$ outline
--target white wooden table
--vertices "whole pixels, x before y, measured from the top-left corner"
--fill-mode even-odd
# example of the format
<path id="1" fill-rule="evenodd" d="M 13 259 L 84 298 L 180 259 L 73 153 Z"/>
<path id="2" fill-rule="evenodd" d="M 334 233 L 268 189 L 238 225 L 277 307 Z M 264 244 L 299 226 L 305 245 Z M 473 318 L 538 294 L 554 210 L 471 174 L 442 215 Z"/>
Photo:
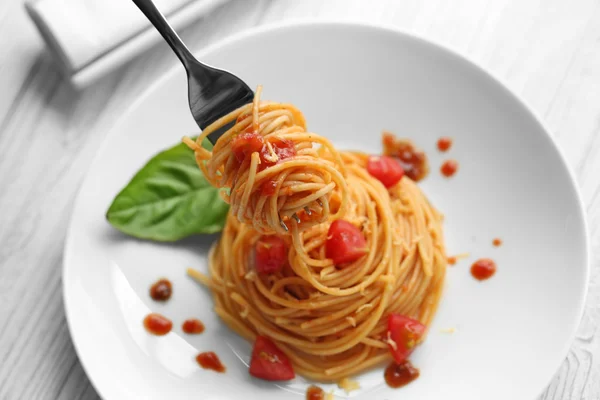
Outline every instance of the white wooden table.
<path id="1" fill-rule="evenodd" d="M 127 66 L 83 91 L 76 92 L 62 79 L 44 51 L 42 42 L 24 12 L 22 0 L 0 0 L 0 368 L 0 399 L 93 399 L 98 397 L 77 359 L 69 334 L 62 303 L 61 270 L 65 234 L 76 192 L 95 153 L 115 119 L 149 84 L 177 62 L 166 46 L 162 44 Z M 192 47 L 198 49 L 235 32 L 271 22 L 297 18 L 348 19 L 391 24 L 448 46 L 466 55 L 502 79 L 544 119 L 575 172 L 587 211 L 592 245 L 592 275 L 585 313 L 572 349 L 541 398 L 558 400 L 573 399 L 598 400 L 600 396 L 600 278 L 600 0 L 234 0 L 182 33 L 183 38 Z"/>

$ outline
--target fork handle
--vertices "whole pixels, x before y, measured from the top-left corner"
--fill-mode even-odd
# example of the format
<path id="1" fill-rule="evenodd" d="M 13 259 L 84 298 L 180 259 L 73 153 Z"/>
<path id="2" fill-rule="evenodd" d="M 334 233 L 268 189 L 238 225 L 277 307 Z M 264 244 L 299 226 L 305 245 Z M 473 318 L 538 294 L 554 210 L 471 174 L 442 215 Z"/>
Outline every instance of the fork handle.
<path id="1" fill-rule="evenodd" d="M 193 64 L 197 64 L 204 65 L 197 61 L 196 59 L 167 21 L 161 12 L 156 7 L 152 0 L 132 0 L 135 4 L 155 27 L 166 41 L 187 70 Z"/>

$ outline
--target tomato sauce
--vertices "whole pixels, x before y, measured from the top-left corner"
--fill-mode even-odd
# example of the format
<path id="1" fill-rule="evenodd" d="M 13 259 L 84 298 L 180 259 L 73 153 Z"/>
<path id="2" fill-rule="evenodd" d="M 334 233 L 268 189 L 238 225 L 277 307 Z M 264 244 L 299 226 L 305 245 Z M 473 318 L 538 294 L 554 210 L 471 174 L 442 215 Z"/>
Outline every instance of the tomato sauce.
<path id="1" fill-rule="evenodd" d="M 171 282 L 167 279 L 163 278 L 154 283 L 150 288 L 150 295 L 153 300 L 158 301 L 167 301 L 171 297 L 172 293 L 172 286 Z"/>
<path id="2" fill-rule="evenodd" d="M 488 258 L 484 258 L 476 261 L 471 267 L 471 274 L 475 279 L 480 280 L 485 280 L 491 278 L 495 274 L 496 270 L 496 265 L 494 261 Z"/>
<path id="3" fill-rule="evenodd" d="M 325 396 L 325 393 L 323 389 L 317 386 L 313 386 L 308 387 L 306 394 L 306 400 L 324 400 Z"/>
<path id="4" fill-rule="evenodd" d="M 453 160 L 446 160 L 442 165 L 440 168 L 441 173 L 446 177 L 452 177 L 457 171 L 459 166 L 457 161 Z"/>
<path id="5" fill-rule="evenodd" d="M 501 239 L 497 238 L 494 238 L 492 242 L 493 246 L 498 247 L 502 245 L 503 241 Z"/>
<path id="6" fill-rule="evenodd" d="M 392 133 L 383 133 L 383 153 L 385 155 L 397 158 L 404 170 L 404 174 L 414 181 L 419 181 L 426 177 L 429 171 L 429 166 L 426 154 L 416 148 L 411 141 L 396 138 Z"/>
<path id="7" fill-rule="evenodd" d="M 448 151 L 451 147 L 453 142 L 451 137 L 447 137 L 440 137 L 437 142 L 437 146 L 438 150 L 444 152 Z"/>
<path id="8" fill-rule="evenodd" d="M 226 370 L 225 366 L 221 362 L 218 356 L 213 352 L 204 352 L 197 355 L 196 360 L 201 367 L 205 369 L 210 369 L 223 374 Z"/>
<path id="9" fill-rule="evenodd" d="M 385 380 L 388 385 L 393 388 L 398 388 L 404 386 L 413 381 L 419 377 L 420 373 L 419 369 L 415 368 L 407 359 L 401 363 L 398 364 L 394 362 L 390 363 L 386 369 L 384 374 Z"/>
<path id="10" fill-rule="evenodd" d="M 146 330 L 150 333 L 158 336 L 162 336 L 167 334 L 171 331 L 172 327 L 172 321 L 160 314 L 156 313 L 152 313 L 147 315 L 144 319 L 143 323 Z"/>
<path id="11" fill-rule="evenodd" d="M 278 138 L 279 137 L 274 137 L 267 140 L 273 151 L 271 152 L 267 144 L 264 145 L 260 153 L 261 163 L 259 166 L 259 170 L 262 170 L 277 163 L 289 158 L 293 157 L 297 154 L 296 149 L 294 144 L 291 140 Z M 277 161 L 272 161 L 273 153 L 276 155 Z"/>
<path id="12" fill-rule="evenodd" d="M 204 324 L 199 320 L 197 319 L 187 319 L 182 325 L 182 329 L 184 333 L 189 334 L 199 334 L 203 332 L 204 332 L 205 328 Z"/>
<path id="13" fill-rule="evenodd" d="M 261 194 L 265 196 L 272 196 L 275 192 L 277 185 L 277 181 L 273 180 L 268 180 L 261 184 Z"/>

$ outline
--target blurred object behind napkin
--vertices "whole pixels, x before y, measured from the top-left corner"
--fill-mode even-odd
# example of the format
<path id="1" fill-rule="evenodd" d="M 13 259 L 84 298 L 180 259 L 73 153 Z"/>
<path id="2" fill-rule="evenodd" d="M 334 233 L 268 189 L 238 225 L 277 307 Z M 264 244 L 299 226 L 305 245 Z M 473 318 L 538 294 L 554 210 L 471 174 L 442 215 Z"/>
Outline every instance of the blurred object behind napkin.
<path id="1" fill-rule="evenodd" d="M 31 0 L 26 2 L 26 8 L 64 74 L 78 87 L 84 86 L 127 62 L 162 39 L 131 0 Z M 228 0 L 154 0 L 157 7 L 166 17 L 175 29 L 180 29 Z"/>

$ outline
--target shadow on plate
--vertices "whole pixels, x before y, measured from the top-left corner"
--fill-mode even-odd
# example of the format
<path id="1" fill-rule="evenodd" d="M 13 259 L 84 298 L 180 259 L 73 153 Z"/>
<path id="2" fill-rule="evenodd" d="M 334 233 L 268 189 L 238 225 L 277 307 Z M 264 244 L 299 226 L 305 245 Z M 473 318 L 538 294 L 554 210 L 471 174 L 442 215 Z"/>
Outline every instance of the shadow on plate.
<path id="1" fill-rule="evenodd" d="M 102 235 L 106 241 L 112 244 L 115 243 L 121 243 L 132 242 L 140 244 L 143 243 L 149 243 L 160 247 L 164 246 L 173 249 L 179 249 L 188 250 L 199 255 L 204 255 L 208 252 L 210 248 L 220 236 L 220 233 L 215 234 L 195 235 L 173 242 L 160 242 L 136 238 L 125 234 L 115 229 L 108 227 Z"/>

